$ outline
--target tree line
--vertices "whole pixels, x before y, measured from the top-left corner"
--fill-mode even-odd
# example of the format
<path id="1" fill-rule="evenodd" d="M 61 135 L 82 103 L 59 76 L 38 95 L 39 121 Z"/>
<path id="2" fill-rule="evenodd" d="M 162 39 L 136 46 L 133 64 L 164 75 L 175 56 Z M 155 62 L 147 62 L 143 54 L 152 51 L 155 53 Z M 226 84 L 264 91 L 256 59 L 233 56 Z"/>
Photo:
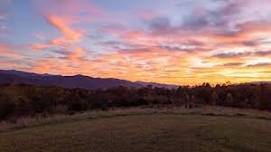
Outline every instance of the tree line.
<path id="1" fill-rule="evenodd" d="M 187 106 L 203 104 L 243 108 L 253 108 L 263 110 L 271 110 L 271 84 L 250 84 L 228 85 L 227 84 L 212 86 L 208 83 L 205 83 L 201 85 L 192 87 L 186 86 L 181 86 L 175 89 L 161 88 L 150 86 L 139 88 L 129 88 L 122 86 L 104 90 L 69 89 L 53 86 L 47 87 L 49 86 L 22 85 L 0 85 L 0 120 L 25 116 L 29 116 L 59 114 L 72 114 L 76 112 L 91 110 L 106 110 L 110 108 L 119 107 L 154 106 Z"/>

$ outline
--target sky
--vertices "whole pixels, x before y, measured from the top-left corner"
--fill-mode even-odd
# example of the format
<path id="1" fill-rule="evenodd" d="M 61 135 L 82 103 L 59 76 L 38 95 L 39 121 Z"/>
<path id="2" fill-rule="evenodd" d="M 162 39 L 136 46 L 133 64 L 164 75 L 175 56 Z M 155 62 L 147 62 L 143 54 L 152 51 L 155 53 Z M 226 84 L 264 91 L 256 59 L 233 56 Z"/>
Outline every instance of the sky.
<path id="1" fill-rule="evenodd" d="M 83 74 L 94 77 L 111 78 L 116 78 L 134 81 L 143 81 L 173 84 L 190 85 L 200 84 L 204 82 L 209 82 L 213 84 L 226 82 L 237 83 L 260 81 L 271 81 L 271 0 L 141 0 L 16 0 L 0 0 L 0 69 L 9 70 L 21 70 L 31 72 L 67 75 Z"/>

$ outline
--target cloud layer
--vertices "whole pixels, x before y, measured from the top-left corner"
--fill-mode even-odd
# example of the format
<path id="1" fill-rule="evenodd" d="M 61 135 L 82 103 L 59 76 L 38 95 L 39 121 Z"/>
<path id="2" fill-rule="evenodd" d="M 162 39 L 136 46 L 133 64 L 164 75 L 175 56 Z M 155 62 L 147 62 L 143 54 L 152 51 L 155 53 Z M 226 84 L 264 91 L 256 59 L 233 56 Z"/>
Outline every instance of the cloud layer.
<path id="1" fill-rule="evenodd" d="M 199 84 L 207 81 L 213 83 L 222 83 L 227 81 L 236 82 L 243 82 L 263 80 L 271 80 L 271 10 L 267 7 L 271 4 L 269 0 L 221 0 L 189 0 L 179 3 L 173 0 L 167 2 L 160 0 L 149 0 L 144 6 L 133 0 L 125 2 L 119 0 L 109 1 L 103 0 L 99 1 L 91 0 L 65 0 L 55 1 L 27 0 L 25 10 L 16 8 L 15 2 L 6 2 L 0 8 L 0 32 L 9 35 L 0 37 L 0 53 L 1 63 L 0 68 L 24 70 L 38 72 L 70 75 L 79 73 L 98 77 L 113 77 L 137 81 L 152 81 L 164 83 L 185 84 Z M 21 13 L 29 13 L 29 23 L 22 27 L 17 27 L 16 21 L 21 21 Z M 20 60 L 20 63 L 15 63 L 14 60 Z"/>

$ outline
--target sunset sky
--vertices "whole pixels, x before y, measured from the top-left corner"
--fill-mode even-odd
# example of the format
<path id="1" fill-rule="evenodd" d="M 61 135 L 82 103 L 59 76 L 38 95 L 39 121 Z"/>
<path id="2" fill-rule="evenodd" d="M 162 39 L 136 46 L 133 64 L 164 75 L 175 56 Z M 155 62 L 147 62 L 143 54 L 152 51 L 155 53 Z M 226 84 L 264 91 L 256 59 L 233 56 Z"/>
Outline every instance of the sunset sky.
<path id="1" fill-rule="evenodd" d="M 234 83 L 254 81 L 271 81 L 271 0 L 140 0 L 16 0 L 0 0 L 0 69 L 10 69 L 41 73 L 68 75 L 81 74 L 96 77 L 110 77 L 135 81 L 144 81 L 175 84 L 199 84 L 204 82 L 221 83 L 228 81 Z"/>

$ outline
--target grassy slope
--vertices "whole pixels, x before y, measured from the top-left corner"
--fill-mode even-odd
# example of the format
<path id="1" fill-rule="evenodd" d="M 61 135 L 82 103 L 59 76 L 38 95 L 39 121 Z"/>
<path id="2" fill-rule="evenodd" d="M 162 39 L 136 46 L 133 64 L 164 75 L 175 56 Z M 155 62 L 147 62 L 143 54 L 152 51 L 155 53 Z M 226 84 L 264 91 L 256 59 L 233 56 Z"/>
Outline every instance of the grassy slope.
<path id="1" fill-rule="evenodd" d="M 0 133 L 0 151 L 10 152 L 17 151 L 55 151 L 59 152 L 78 151 L 109 152 L 132 152 L 136 151 L 145 152 L 152 152 L 193 151 L 197 152 L 200 151 L 205 152 L 220 151 L 224 152 L 231 151 L 246 152 L 255 151 L 268 152 L 271 148 L 271 121 L 269 120 L 240 116 L 229 117 L 225 115 L 221 116 L 216 115 L 212 116 L 198 113 L 181 113 L 166 111 L 168 112 L 147 112 L 141 111 L 135 113 L 123 112 L 120 114 L 102 114 L 104 117 L 85 117 L 81 119 L 75 119 L 58 123 L 49 123 L 45 125 L 40 125 L 30 126 L 23 129 L 7 130 Z"/>

